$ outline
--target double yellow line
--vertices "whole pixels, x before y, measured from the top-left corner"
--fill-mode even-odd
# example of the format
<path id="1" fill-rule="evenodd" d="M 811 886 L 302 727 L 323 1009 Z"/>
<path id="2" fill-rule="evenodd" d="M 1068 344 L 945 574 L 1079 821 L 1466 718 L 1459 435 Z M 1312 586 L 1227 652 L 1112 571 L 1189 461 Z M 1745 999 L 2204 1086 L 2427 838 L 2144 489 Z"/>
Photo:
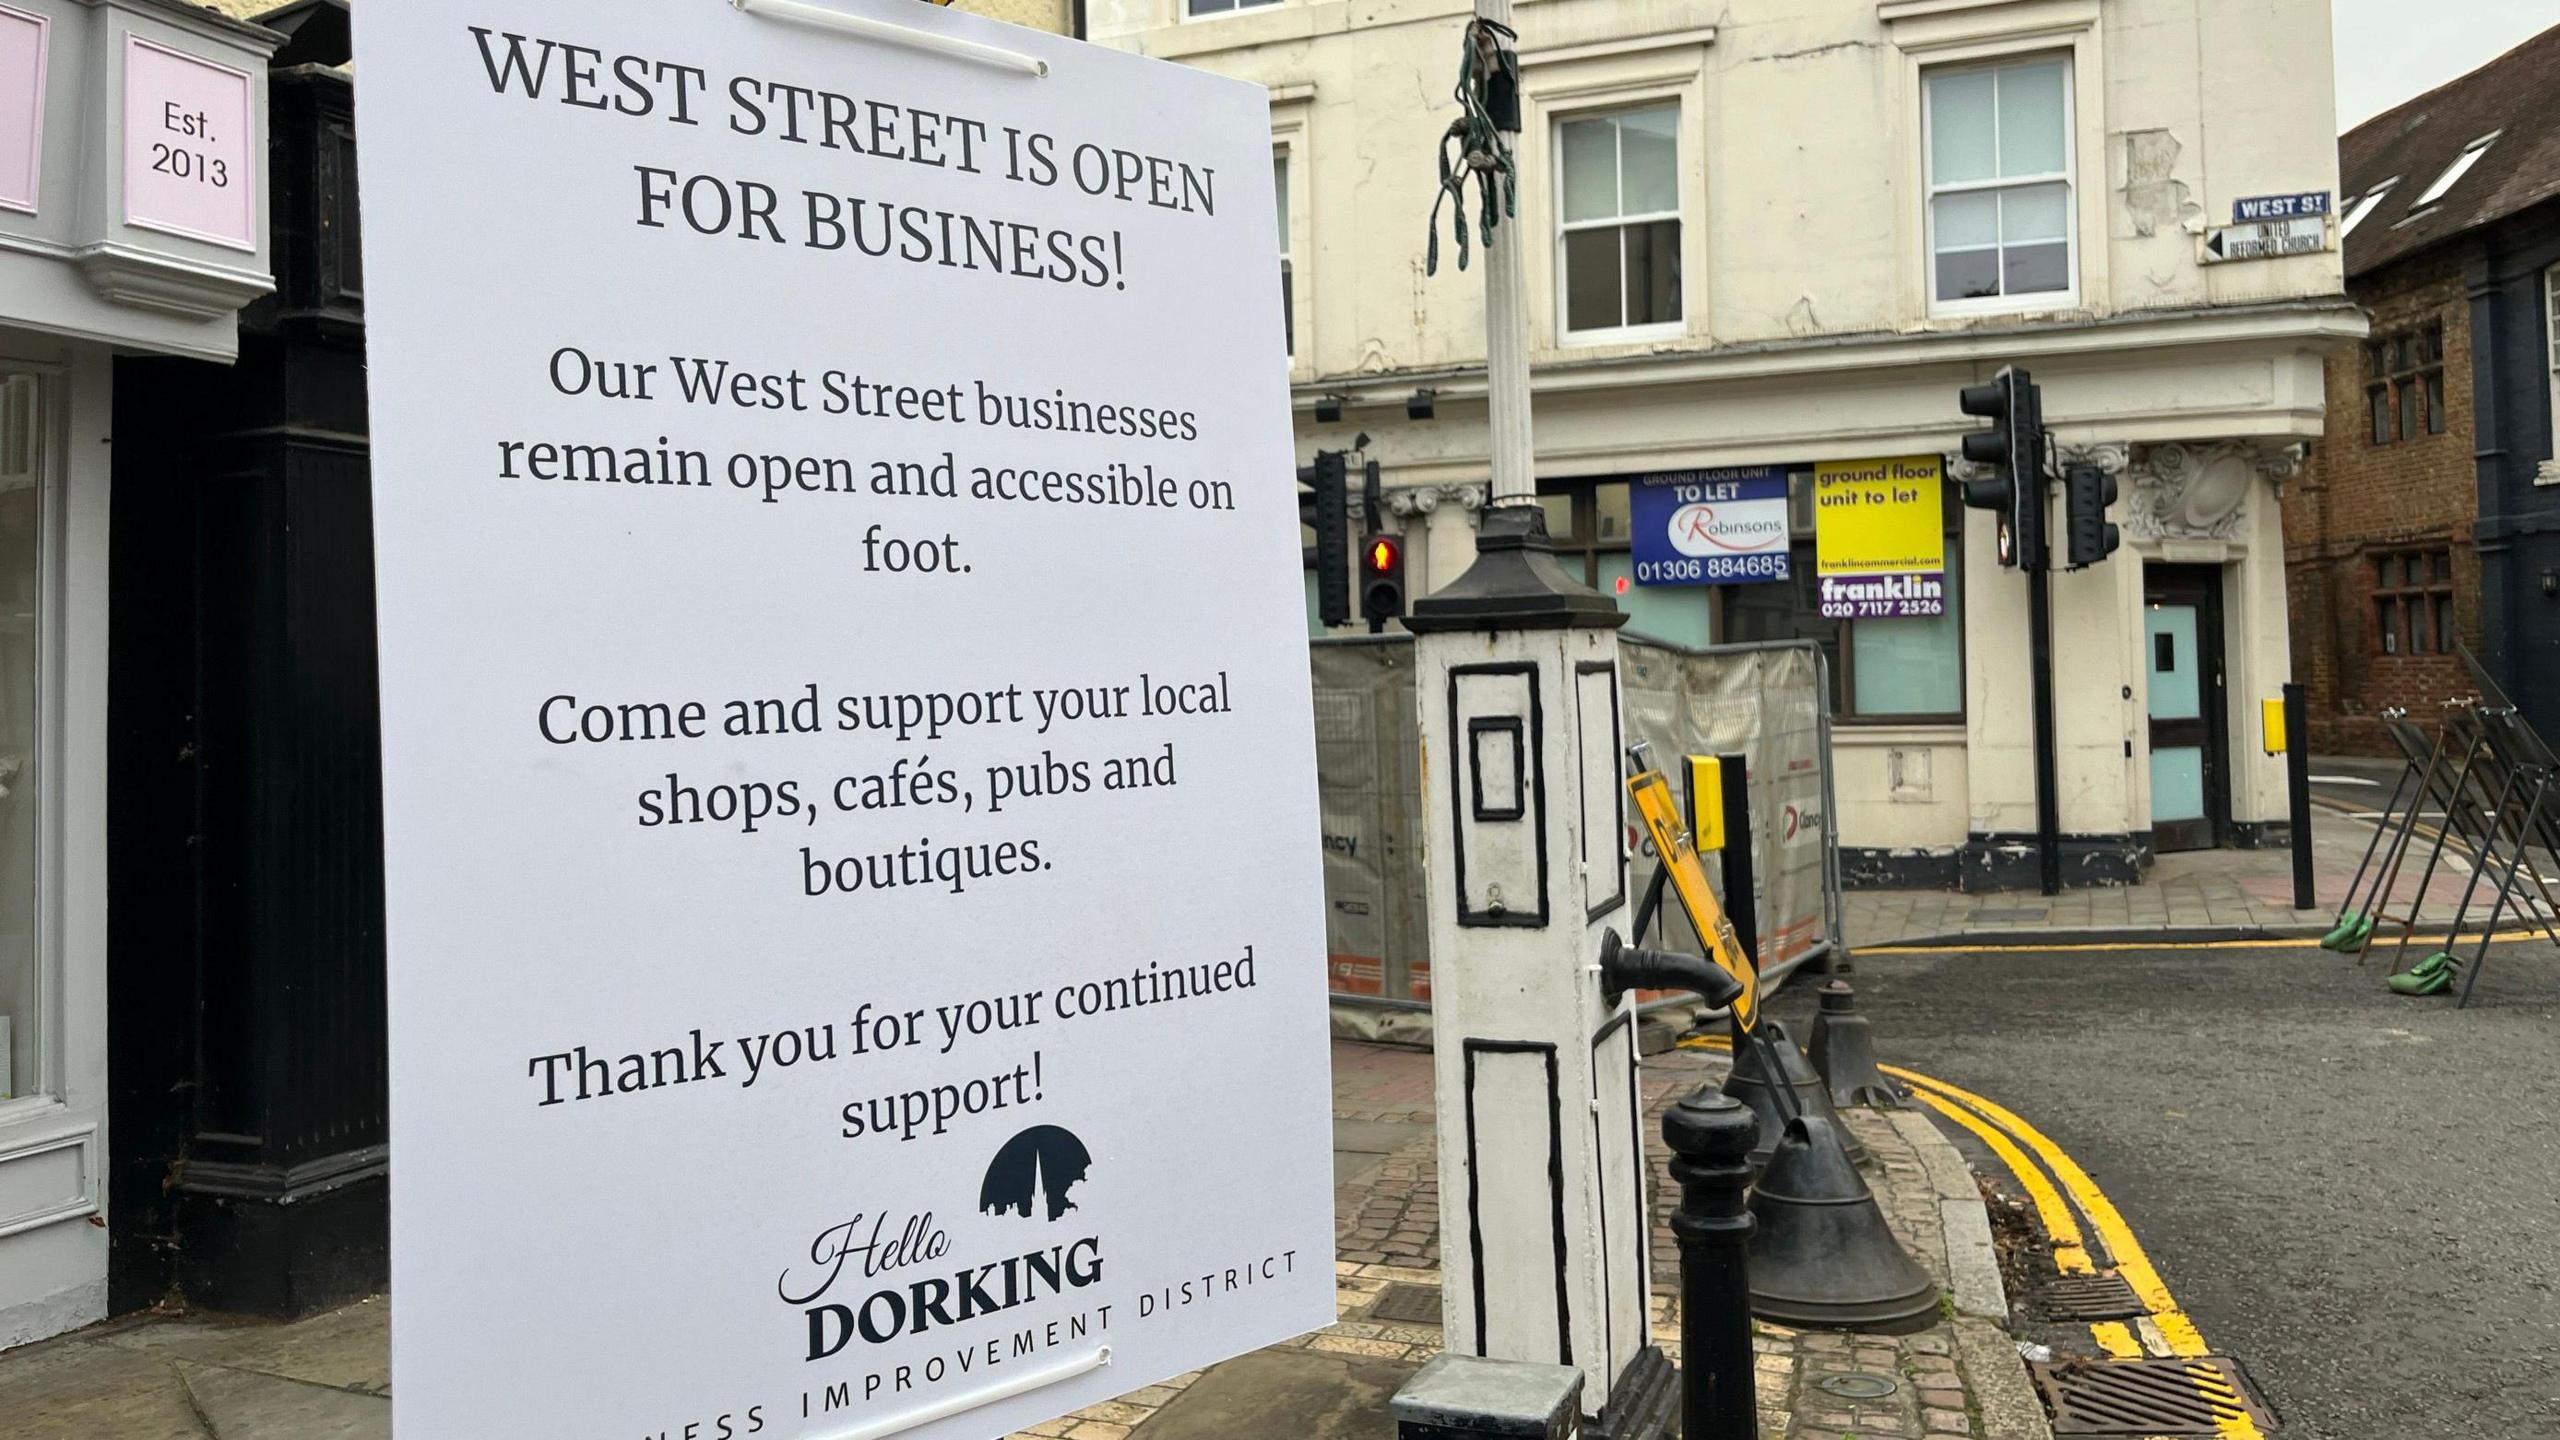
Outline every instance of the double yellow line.
<path id="1" fill-rule="evenodd" d="M 2093 1275 L 2098 1267 L 2089 1254 L 2084 1218 L 2147 1313 L 2139 1322 L 2095 1321 L 2089 1327 L 2094 1342 L 2105 1354 L 2118 1359 L 2199 1357 L 2210 1353 L 2204 1337 L 2170 1292 L 2120 1211 L 2080 1164 L 2032 1124 L 1997 1102 L 1942 1080 L 1898 1066 L 1882 1065 L 1881 1070 L 1910 1086 L 1919 1100 L 1978 1138 L 2010 1170 L 2026 1193 L 2051 1244 L 2053 1262 L 2061 1275 Z M 2238 1440 L 2257 1440 L 2264 1432 L 2244 1413 L 2217 1421 L 2220 1434 Z M 1681 1043 L 1694 1049 L 1729 1050 L 1729 1043 L 1720 1037 L 1699 1037 Z"/>
<path id="2" fill-rule="evenodd" d="M 2043 955 L 2079 953 L 2192 951 L 2197 950 L 2283 950 L 2320 948 L 2319 938 L 2302 936 L 2253 939 L 2197 940 L 2104 941 L 2058 944 L 2032 942 L 1881 945 L 1858 946 L 1855 953 L 1860 957 L 1896 955 L 1993 955 L 2016 954 Z M 2541 931 L 2508 931 L 2485 935 L 2477 931 L 2458 934 L 2448 942 L 2448 948 L 2476 944 L 2484 938 L 2494 944 L 2549 942 Z"/>
<path id="3" fill-rule="evenodd" d="M 2095 1344 L 2111 1357 L 2131 1359 L 2153 1354 L 2182 1358 L 2204 1356 L 2210 1350 L 2197 1327 L 2172 1296 L 2125 1219 L 2083 1167 L 2032 1124 L 1994 1101 L 1949 1083 L 1896 1065 L 1879 1068 L 1911 1086 L 1918 1099 L 1980 1139 L 2010 1170 L 2026 1192 L 2052 1244 L 2055 1267 L 2065 1276 L 2096 1273 L 2074 1206 L 2096 1231 L 2117 1271 L 2149 1313 L 2141 1322 L 2095 1321 L 2089 1327 Z M 2259 1437 L 2263 1432 L 2243 1413 L 2218 1421 L 2222 1436 Z"/>

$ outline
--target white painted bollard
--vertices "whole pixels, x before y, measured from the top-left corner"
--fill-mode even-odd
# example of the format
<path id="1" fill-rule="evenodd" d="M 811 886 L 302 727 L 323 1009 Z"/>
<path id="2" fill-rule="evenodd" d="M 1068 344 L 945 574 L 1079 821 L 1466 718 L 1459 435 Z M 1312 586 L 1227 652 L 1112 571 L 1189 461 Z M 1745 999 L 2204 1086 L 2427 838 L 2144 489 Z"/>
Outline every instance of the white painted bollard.
<path id="1" fill-rule="evenodd" d="M 1539 508 L 1512 504 L 1487 511 L 1475 568 L 1414 608 L 1429 834 L 1429 895 L 1441 1199 L 1445 1343 L 1454 1352 L 1580 1368 L 1587 1431 L 1612 1436 L 1655 1435 L 1677 1407 L 1674 1374 L 1649 1335 L 1649 1264 L 1635 1003 L 1605 994 L 1597 964 L 1604 930 L 1627 926 L 1632 897 L 1626 861 L 1615 603 L 1567 579 L 1547 548 Z"/>

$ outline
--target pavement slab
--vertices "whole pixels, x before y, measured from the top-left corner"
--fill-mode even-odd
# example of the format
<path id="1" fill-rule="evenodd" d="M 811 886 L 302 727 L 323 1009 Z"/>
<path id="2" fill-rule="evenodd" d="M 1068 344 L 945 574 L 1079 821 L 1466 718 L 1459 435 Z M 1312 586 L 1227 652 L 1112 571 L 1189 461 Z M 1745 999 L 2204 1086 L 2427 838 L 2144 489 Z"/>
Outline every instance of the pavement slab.
<path id="1" fill-rule="evenodd" d="M 1313 1350 L 1276 1349 L 1257 1352 L 1214 1368 L 1142 1424 L 1145 1440 L 1394 1440 L 1397 1428 L 1386 1407 L 1397 1389 L 1420 1367 L 1417 1362 Z"/>
<path id="2" fill-rule="evenodd" d="M 212 1440 L 382 1440 L 390 1434 L 390 1402 L 386 1396 L 322 1386 L 260 1373 L 174 1361 L 174 1367 L 187 1388 Z"/>
<path id="3" fill-rule="evenodd" d="M 15 1440 L 210 1440 L 177 1370 L 164 1358 L 100 1343 L 68 1343 L 58 1339 L 22 1348 L 0 1360 L 0 1432 Z"/>
<path id="4" fill-rule="evenodd" d="M 1406 1378 L 1444 1347 L 1427 1292 L 1415 1315 L 1376 1313 L 1392 1286 L 1439 1286 L 1440 1220 L 1429 1051 L 1337 1040 L 1334 1061 L 1338 1322 L 1325 1328 L 1030 1428 L 1036 1440 L 1386 1440 L 1395 1432 L 1387 1403 Z M 0 1355 L 0 1437 L 25 1440 L 390 1440 L 387 1304 L 379 1298 L 287 1324 L 208 1315 L 118 1322 Z M 1965 1317 L 1901 1338 L 1757 1328 L 1755 1378 L 1765 1440 L 2050 1440 L 2014 1349 L 1989 1322 Z M 1890 1228 L 1968 1316 L 2004 1313 L 1997 1268 L 1985 1272 L 1973 1250 L 1987 1243 L 1979 1193 L 1957 1152 L 1924 1115 L 1850 1110 L 1842 1118 L 1872 1156 L 1866 1176 Z M 1661 1113 L 1683 1093 L 1722 1080 L 1724 1056 L 1687 1048 L 1647 1058 L 1644 1074 L 1653 1233 L 1652 1339 L 1678 1359 L 1678 1258 L 1667 1223 L 1678 1196 L 1658 1139 Z M 1824 1388 L 1824 1381 L 1851 1374 L 1890 1381 L 1883 1396 Z"/>
<path id="5" fill-rule="evenodd" d="M 164 1355 L 199 1365 L 242 1369 L 335 1389 L 387 1393 L 390 1386 L 387 1301 L 377 1297 L 283 1326 L 229 1316 L 191 1317 L 125 1329 L 104 1337 L 109 1345 Z"/>
<path id="6" fill-rule="evenodd" d="M 2294 909 L 2290 848 L 2221 849 L 2159 855 L 2135 886 L 2071 888 L 2051 897 L 2016 891 L 1973 894 L 1937 889 L 1851 889 L 1843 895 L 1844 934 L 1852 948 L 1953 941 L 2031 943 L 2041 939 L 2148 939 L 2208 933 L 2240 937 L 2319 935 L 2331 927 L 2358 873 L 2375 829 L 2374 812 L 2392 777 L 2385 775 L 2382 792 L 2317 785 L 2312 817 L 2315 907 Z M 2429 846 L 2422 841 L 2408 859 L 2391 894 L 2392 909 L 2415 906 L 2427 924 L 2447 923 L 2459 911 L 2470 874 L 2456 846 L 2431 878 L 2421 874 Z M 2354 762 L 2313 757 L 2314 777 L 2354 769 Z M 2477 896 L 2474 911 L 2486 911 L 2486 896 Z"/>

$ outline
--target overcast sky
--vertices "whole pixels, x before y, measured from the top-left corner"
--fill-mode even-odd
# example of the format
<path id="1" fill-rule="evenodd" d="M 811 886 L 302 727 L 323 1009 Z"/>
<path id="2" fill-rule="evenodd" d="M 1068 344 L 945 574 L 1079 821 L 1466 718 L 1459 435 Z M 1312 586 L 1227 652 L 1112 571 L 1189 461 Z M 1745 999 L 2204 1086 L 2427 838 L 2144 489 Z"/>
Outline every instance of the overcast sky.
<path id="1" fill-rule="evenodd" d="M 2338 119 L 2341 131 L 2475 68 L 2559 21 L 2560 5 L 2553 0 L 2423 0 L 2332 0 Z"/>

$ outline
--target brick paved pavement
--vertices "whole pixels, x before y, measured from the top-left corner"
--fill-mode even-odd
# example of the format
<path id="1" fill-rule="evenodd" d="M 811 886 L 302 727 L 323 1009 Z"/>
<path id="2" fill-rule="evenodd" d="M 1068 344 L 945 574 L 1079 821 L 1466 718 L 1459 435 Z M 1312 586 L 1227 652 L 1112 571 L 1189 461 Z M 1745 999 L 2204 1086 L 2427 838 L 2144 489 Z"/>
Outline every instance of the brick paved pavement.
<path id="1" fill-rule="evenodd" d="M 1945 1226 L 1950 1207 L 1981 1206 L 1957 1152 L 1916 1112 L 1896 1117 L 1855 1110 L 1844 1117 L 1873 1156 L 1868 1178 L 1896 1235 L 1950 1295 L 1947 1319 L 1916 1335 L 1882 1338 L 1757 1326 L 1758 1392 L 1765 1440 L 2048 1440 L 2015 1351 L 1998 1328 L 1997 1295 L 1964 1314 L 1954 1303 Z M 1438 1286 L 1438 1185 L 1432 1132 L 1430 1055 L 1424 1051 L 1338 1040 L 1334 1046 L 1336 1127 L 1412 1127 L 1408 1139 L 1336 1191 L 1338 1323 L 1273 1348 L 1415 1366 L 1441 1349 L 1440 1327 L 1378 1318 L 1374 1308 L 1396 1284 Z M 1680 1051 L 1647 1058 L 1644 1087 L 1653 1185 L 1655 1294 L 1650 1311 L 1655 1340 L 1678 1358 L 1677 1260 L 1667 1221 L 1676 1196 L 1658 1138 L 1660 1113 L 1688 1090 L 1721 1079 L 1727 1061 L 1707 1051 Z M 1155 1430 L 1187 1436 L 1205 1428 L 1184 1410 L 1197 1373 L 1027 1432 L 1052 1440 L 1147 1440 Z M 1271 1440 L 1297 1436 L 1291 1415 L 1257 1413 L 1249 1392 L 1221 1396 L 1217 1432 L 1268 1427 Z M 1824 1379 L 1850 1373 L 1892 1378 L 1895 1392 L 1879 1400 L 1845 1400 L 1822 1388 Z M 1392 1424 L 1379 1414 L 1348 1428 L 1361 1435 L 1391 1435 Z"/>

